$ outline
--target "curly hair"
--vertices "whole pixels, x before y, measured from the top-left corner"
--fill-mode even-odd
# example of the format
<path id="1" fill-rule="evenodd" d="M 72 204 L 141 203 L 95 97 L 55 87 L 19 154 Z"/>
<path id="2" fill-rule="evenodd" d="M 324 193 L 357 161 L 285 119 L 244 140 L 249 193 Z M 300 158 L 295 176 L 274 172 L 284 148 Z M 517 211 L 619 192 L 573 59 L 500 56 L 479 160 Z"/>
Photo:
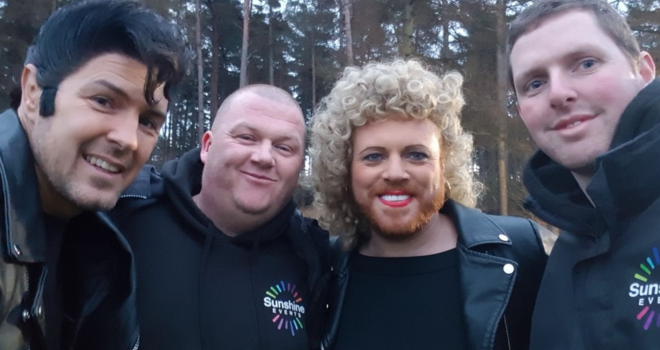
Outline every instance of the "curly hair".
<path id="1" fill-rule="evenodd" d="M 369 229 L 367 220 L 359 211 L 350 190 L 351 179 L 349 171 L 353 154 L 352 131 L 368 122 L 392 118 L 393 113 L 396 118 L 430 120 L 441 130 L 441 146 L 444 164 L 444 176 L 450 187 L 449 198 L 469 207 L 475 206 L 481 186 L 474 178 L 471 171 L 473 144 L 472 136 L 464 131 L 460 123 L 460 112 L 465 103 L 461 89 L 463 78 L 460 73 L 452 72 L 439 76 L 424 67 L 420 62 L 413 60 L 395 60 L 390 62 L 370 63 L 362 68 L 352 67 L 346 68 L 328 96 L 323 99 L 311 122 L 311 133 L 310 154 L 312 158 L 312 180 L 315 191 L 315 203 L 321 213 L 319 223 L 333 234 L 341 234 L 346 248 L 356 246 L 358 231 L 368 235 Z"/>

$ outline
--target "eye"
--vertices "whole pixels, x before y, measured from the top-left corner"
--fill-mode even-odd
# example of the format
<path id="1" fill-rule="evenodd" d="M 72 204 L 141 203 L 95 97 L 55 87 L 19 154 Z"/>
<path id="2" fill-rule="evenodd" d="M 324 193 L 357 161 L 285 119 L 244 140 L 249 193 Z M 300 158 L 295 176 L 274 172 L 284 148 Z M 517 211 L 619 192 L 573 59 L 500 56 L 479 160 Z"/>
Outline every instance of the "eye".
<path id="1" fill-rule="evenodd" d="M 156 131 L 158 131 L 159 127 L 157 123 L 151 118 L 147 117 L 140 117 L 139 122 L 140 124 L 145 126 L 150 129 Z"/>
<path id="2" fill-rule="evenodd" d="M 425 160 L 429 158 L 427 154 L 423 152 L 415 151 L 408 153 L 407 157 L 412 160 L 415 161 L 421 161 Z"/>
<path id="3" fill-rule="evenodd" d="M 535 90 L 539 88 L 543 85 L 543 82 L 540 80 L 534 80 L 532 81 L 526 85 L 525 91 Z"/>
<path id="4" fill-rule="evenodd" d="M 581 69 L 589 69 L 596 65 L 597 61 L 594 59 L 586 59 L 582 61 L 581 61 L 579 65 Z"/>
<path id="5" fill-rule="evenodd" d="M 253 135 L 247 134 L 241 134 L 236 136 L 237 139 L 245 141 L 255 141 L 255 137 Z"/>
<path id="6" fill-rule="evenodd" d="M 293 151 L 292 147 L 291 147 L 287 145 L 279 144 L 281 145 L 275 145 L 276 148 L 285 152 L 290 153 Z"/>
<path id="7" fill-rule="evenodd" d="M 384 159 L 384 157 L 382 154 L 378 153 L 371 153 L 362 157 L 362 160 L 366 162 L 375 162 L 380 161 Z"/>
<path id="8" fill-rule="evenodd" d="M 94 103 L 99 106 L 103 108 L 111 108 L 112 106 L 112 100 L 108 98 L 101 96 L 95 96 L 91 98 Z"/>

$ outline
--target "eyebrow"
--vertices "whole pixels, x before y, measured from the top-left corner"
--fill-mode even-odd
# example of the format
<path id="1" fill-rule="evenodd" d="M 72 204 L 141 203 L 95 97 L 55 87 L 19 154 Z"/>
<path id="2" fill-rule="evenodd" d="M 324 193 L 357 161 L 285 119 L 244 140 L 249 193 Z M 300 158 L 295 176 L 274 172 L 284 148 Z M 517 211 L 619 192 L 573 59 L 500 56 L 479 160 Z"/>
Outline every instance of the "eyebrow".
<path id="1" fill-rule="evenodd" d="M 406 146 L 403 148 L 403 152 L 408 152 L 416 150 L 423 150 L 423 151 L 431 153 L 431 148 L 430 150 L 428 146 L 421 144 L 413 144 L 415 145 L 410 145 Z M 366 151 L 373 151 L 386 152 L 387 148 L 382 146 L 375 145 L 366 147 L 355 154 L 362 154 Z"/>
<path id="2" fill-rule="evenodd" d="M 104 79 L 98 79 L 93 82 L 93 84 L 102 86 L 107 88 L 120 97 L 126 100 L 130 100 L 129 94 L 125 91 L 116 85 Z M 167 119 L 166 113 L 154 108 L 149 108 L 147 113 L 156 115 L 160 118 Z"/>

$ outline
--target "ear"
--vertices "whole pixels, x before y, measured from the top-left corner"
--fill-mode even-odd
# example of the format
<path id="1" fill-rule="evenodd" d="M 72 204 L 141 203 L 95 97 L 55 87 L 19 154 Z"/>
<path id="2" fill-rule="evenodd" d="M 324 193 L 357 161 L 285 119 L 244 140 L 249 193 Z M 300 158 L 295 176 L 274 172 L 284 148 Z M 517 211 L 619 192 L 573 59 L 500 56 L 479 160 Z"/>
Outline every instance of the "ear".
<path id="1" fill-rule="evenodd" d="M 203 136 L 202 138 L 202 142 L 200 155 L 200 159 L 203 164 L 206 164 L 206 162 L 210 148 L 212 144 L 212 142 L 213 136 L 211 131 L 206 131 Z"/>
<path id="2" fill-rule="evenodd" d="M 653 81 L 656 77 L 655 68 L 655 64 L 651 56 L 648 52 L 643 51 L 640 54 L 638 61 L 638 73 L 641 77 L 645 85 L 646 85 Z"/>
<path id="3" fill-rule="evenodd" d="M 21 97 L 21 101 L 19 109 L 24 111 L 24 115 L 29 119 L 31 123 L 34 123 L 34 117 L 39 115 L 40 98 L 42 91 L 37 82 L 37 70 L 35 66 L 31 64 L 29 64 L 24 67 L 21 78 L 21 88 L 22 92 Z"/>

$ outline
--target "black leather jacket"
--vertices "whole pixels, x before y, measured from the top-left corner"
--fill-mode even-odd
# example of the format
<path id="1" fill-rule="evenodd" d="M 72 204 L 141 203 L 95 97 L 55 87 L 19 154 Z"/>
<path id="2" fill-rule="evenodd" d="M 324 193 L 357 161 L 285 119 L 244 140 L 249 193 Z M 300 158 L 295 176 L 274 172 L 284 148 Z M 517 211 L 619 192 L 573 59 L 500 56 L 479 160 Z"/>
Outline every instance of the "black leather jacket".
<path id="1" fill-rule="evenodd" d="M 45 280 L 48 273 L 45 263 L 47 228 L 42 213 L 33 157 L 28 140 L 15 112 L 10 110 L 0 114 L 0 200 L 3 206 L 0 216 L 0 350 L 45 349 L 45 341 L 48 333 L 45 326 L 45 312 L 43 305 Z M 71 220 L 65 233 L 89 238 L 89 242 L 82 238 L 79 246 L 75 245 L 76 253 L 67 255 L 67 261 L 73 267 L 69 272 L 79 284 L 68 285 L 72 290 L 83 291 L 88 296 L 83 300 L 74 300 L 82 306 L 82 321 L 77 323 L 71 349 L 103 349 L 124 350 L 137 349 L 139 335 L 134 306 L 135 291 L 132 255 L 126 242 L 105 214 L 86 212 Z"/>
<path id="2" fill-rule="evenodd" d="M 459 275 L 468 345 L 470 350 L 511 349 L 528 349 L 532 311 L 547 258 L 539 234 L 539 227 L 531 221 L 520 218 L 487 215 L 448 200 L 440 212 L 450 216 L 458 231 Z M 341 242 L 337 240 L 332 243 L 333 280 L 330 288 L 329 323 L 323 345 L 325 349 L 332 349 L 336 338 L 344 300 L 349 280 L 351 258 L 356 251 L 346 252 L 340 249 Z M 513 273 L 509 268 L 504 268 L 509 264 L 513 265 Z M 442 344 L 438 344 L 438 348 L 442 349 Z"/>

